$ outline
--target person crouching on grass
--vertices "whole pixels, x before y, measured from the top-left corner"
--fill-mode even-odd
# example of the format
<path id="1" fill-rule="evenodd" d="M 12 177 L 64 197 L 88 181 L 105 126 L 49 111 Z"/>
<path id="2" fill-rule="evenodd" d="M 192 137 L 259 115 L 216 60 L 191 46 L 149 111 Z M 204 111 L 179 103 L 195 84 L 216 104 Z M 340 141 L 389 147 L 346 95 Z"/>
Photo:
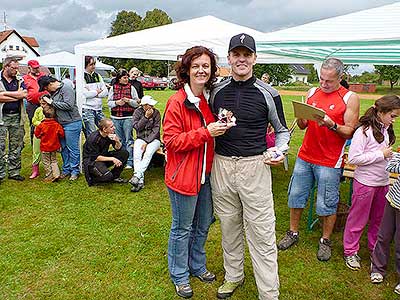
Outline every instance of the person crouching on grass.
<path id="1" fill-rule="evenodd" d="M 45 106 L 43 109 L 43 113 L 45 118 L 35 129 L 34 133 L 36 138 L 40 138 L 40 147 L 43 163 L 45 170 L 45 182 L 54 182 L 58 180 L 60 176 L 60 171 L 58 165 L 56 153 L 61 147 L 60 139 L 65 137 L 64 131 L 62 127 L 55 119 L 55 111 L 53 107 L 49 106 Z"/>

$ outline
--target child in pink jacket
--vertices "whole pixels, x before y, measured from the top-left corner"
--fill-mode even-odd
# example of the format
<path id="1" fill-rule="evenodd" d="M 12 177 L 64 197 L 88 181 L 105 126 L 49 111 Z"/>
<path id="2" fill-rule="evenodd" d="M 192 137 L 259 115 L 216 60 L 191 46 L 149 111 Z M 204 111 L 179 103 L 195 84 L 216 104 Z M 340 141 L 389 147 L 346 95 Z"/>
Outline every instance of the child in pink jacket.
<path id="1" fill-rule="evenodd" d="M 369 222 L 368 231 L 368 247 L 371 253 L 376 243 L 378 230 L 383 214 L 385 203 L 385 196 L 387 193 L 389 185 L 389 173 L 385 170 L 389 159 L 392 155 L 392 151 L 391 147 L 395 142 L 395 137 L 392 125 L 396 117 L 400 116 L 400 98 L 394 95 L 388 95 L 377 100 L 373 106 L 369 108 L 359 121 L 359 127 L 355 132 L 350 146 L 349 153 L 348 162 L 357 166 L 354 173 L 354 178 L 352 199 L 352 203 L 344 231 L 343 241 L 344 247 L 344 259 L 347 267 L 353 270 L 358 270 L 361 266 L 358 254 L 360 238 L 365 227 Z"/>

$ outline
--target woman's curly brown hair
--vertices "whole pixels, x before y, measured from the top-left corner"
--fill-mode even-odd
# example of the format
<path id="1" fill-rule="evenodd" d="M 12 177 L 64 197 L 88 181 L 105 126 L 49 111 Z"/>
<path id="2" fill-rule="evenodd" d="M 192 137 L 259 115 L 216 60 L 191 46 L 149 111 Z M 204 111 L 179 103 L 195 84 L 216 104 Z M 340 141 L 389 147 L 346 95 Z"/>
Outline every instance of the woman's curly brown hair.
<path id="1" fill-rule="evenodd" d="M 205 85 L 207 89 L 211 89 L 212 84 L 216 81 L 216 77 L 217 67 L 216 61 L 217 59 L 215 54 L 209 49 L 205 47 L 201 46 L 194 46 L 194 47 L 187 49 L 185 53 L 181 58 L 182 59 L 175 64 L 175 70 L 177 75 L 178 81 L 177 85 L 179 89 L 186 83 L 190 83 L 189 71 L 192 61 L 197 58 L 204 54 L 208 55 L 210 57 L 211 65 L 211 70 L 209 79 Z"/>

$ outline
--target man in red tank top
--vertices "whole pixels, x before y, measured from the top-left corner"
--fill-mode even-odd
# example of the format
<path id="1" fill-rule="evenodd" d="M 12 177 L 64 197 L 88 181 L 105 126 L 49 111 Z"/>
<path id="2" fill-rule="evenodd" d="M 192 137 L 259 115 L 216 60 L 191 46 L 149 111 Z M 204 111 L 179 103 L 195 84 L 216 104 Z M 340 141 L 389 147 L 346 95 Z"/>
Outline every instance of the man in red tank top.
<path id="1" fill-rule="evenodd" d="M 359 97 L 340 85 L 344 68 L 343 63 L 335 58 L 330 58 L 322 63 L 320 74 L 320 87 L 310 89 L 307 98 L 307 103 L 322 109 L 326 112 L 325 117 L 319 117 L 314 120 L 297 119 L 297 123 L 300 129 L 307 129 L 298 154 L 289 187 L 288 205 L 290 209 L 290 229 L 278 244 L 278 249 L 285 250 L 298 242 L 299 234 L 298 228 L 302 212 L 306 204 L 312 188 L 317 185 L 317 196 L 316 211 L 323 221 L 322 232 L 317 257 L 321 261 L 328 261 L 331 256 L 331 243 L 330 238 L 336 219 L 336 212 L 339 199 L 339 186 L 343 162 L 342 158 L 346 140 L 351 139 L 358 121 L 359 113 Z"/>

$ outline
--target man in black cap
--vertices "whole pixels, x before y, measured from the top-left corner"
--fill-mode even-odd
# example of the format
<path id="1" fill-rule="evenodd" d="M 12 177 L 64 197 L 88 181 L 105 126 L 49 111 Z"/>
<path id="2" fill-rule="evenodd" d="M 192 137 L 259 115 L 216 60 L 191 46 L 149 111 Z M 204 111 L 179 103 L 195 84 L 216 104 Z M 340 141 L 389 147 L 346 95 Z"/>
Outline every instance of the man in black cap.
<path id="1" fill-rule="evenodd" d="M 222 82 L 214 88 L 210 100 L 213 111 L 218 112 L 221 108 L 231 111 L 236 118 L 236 126 L 232 127 L 223 135 L 216 138 L 215 154 L 211 178 L 214 206 L 215 211 L 221 221 L 222 241 L 225 273 L 225 282 L 219 287 L 217 296 L 222 299 L 230 297 L 233 293 L 244 281 L 244 231 L 247 239 L 260 299 L 278 299 L 279 293 L 279 285 L 276 242 L 275 237 L 275 221 L 270 166 L 279 164 L 284 160 L 283 150 L 287 150 L 287 144 L 290 138 L 283 113 L 281 100 L 277 91 L 257 78 L 253 74 L 253 66 L 256 62 L 256 49 L 253 37 L 243 33 L 231 38 L 228 53 L 228 61 L 231 66 L 232 78 Z M 267 150 L 266 139 L 266 134 L 268 123 L 274 127 L 276 135 L 276 148 Z"/>

